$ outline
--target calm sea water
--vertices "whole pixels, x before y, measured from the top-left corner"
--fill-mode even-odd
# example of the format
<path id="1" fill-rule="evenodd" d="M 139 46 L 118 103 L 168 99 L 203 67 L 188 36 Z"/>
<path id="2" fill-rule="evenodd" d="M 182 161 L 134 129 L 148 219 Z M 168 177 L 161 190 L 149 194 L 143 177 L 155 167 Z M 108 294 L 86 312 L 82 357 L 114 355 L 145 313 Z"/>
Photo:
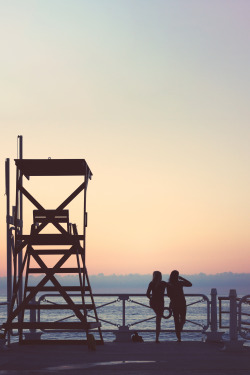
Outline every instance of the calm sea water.
<path id="1" fill-rule="evenodd" d="M 148 299 L 144 297 L 131 296 L 129 300 L 125 302 L 125 325 L 130 325 L 131 335 L 134 331 L 138 331 L 145 341 L 153 341 L 155 338 L 155 319 L 148 319 L 154 317 L 154 312 L 148 307 Z M 200 296 L 186 296 L 187 306 L 187 319 L 182 336 L 183 341 L 201 341 L 204 337 L 203 331 L 209 325 L 209 319 L 207 314 L 208 306 L 207 300 Z M 119 326 L 123 326 L 123 302 L 116 297 L 110 296 L 111 297 L 97 296 L 95 300 L 99 319 L 102 321 L 102 328 L 104 341 L 115 341 L 115 334 L 108 330 L 118 330 Z M 41 310 L 40 317 L 37 313 L 36 319 L 42 321 L 75 321 L 77 320 L 70 310 L 62 310 L 64 311 L 55 310 L 47 311 Z M 85 336 L 82 332 L 53 332 L 45 331 L 42 336 L 43 339 L 80 339 Z M 173 317 L 166 319 L 162 319 L 162 329 L 170 331 L 161 333 L 160 339 L 169 341 L 176 340 Z M 63 298 L 44 294 L 38 303 L 45 304 L 63 303 Z M 0 306 L 0 324 L 7 320 L 7 306 Z M 229 314 L 223 314 L 222 321 L 224 326 L 228 326 L 229 322 Z M 223 302 L 223 310 L 229 311 L 229 302 Z M 250 315 L 250 305 L 244 306 L 244 311 Z M 72 297 L 76 303 L 81 303 L 81 297 Z M 93 311 L 90 311 L 88 320 L 92 322 Z M 25 314 L 25 320 L 29 322 L 29 312 Z M 0 302 L 5 302 L 7 297 L 0 297 Z M 169 299 L 165 298 L 165 306 L 169 306 Z M 11 341 L 16 341 L 18 336 L 12 336 Z M 228 334 L 228 328 L 222 328 L 221 330 Z M 140 330 L 151 330 L 154 332 L 144 332 L 140 333 Z M 246 316 L 246 321 L 249 322 L 250 316 Z M 86 304 L 91 302 L 86 298 Z M 98 334 L 94 335 L 98 338 Z"/>

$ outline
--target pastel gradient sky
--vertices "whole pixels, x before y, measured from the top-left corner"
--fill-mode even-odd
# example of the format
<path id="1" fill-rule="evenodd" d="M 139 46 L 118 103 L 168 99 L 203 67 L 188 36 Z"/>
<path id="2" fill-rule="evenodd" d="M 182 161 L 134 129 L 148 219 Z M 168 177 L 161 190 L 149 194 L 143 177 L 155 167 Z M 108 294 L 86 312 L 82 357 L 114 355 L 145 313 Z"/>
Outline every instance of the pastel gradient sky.
<path id="1" fill-rule="evenodd" d="M 93 173 L 88 190 L 87 209 L 89 213 L 89 225 L 87 229 L 87 266 L 90 274 L 105 274 L 150 273 L 157 268 L 165 274 L 176 268 L 182 273 L 250 272 L 250 74 L 250 2 L 246 0 L 123 0 L 70 0 L 6 1 L 0 0 L 0 33 L 1 37 L 0 78 L 1 167 L 0 230 L 1 261 L 0 275 L 6 275 L 6 260 L 4 161 L 7 157 L 11 158 L 12 184 L 15 176 L 16 139 L 18 134 L 24 135 L 24 158 L 85 158 Z M 71 182 L 60 180 L 58 189 L 46 181 L 41 185 L 30 182 L 46 207 L 53 208 L 67 196 Z M 80 204 L 73 206 L 70 215 L 77 223 L 83 209 Z M 25 218 L 28 232 L 30 223 Z M 14 190 L 11 204 L 14 205 Z"/>

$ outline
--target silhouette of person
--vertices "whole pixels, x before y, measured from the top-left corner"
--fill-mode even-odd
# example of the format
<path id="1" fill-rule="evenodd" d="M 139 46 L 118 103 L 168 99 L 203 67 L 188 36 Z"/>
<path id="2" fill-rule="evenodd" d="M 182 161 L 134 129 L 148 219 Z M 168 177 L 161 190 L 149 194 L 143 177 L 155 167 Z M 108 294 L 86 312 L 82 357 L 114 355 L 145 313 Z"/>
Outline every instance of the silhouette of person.
<path id="1" fill-rule="evenodd" d="M 163 317 L 164 307 L 164 296 L 165 288 L 167 287 L 168 283 L 164 281 L 162 281 L 162 275 L 160 271 L 154 271 L 152 281 L 149 283 L 146 294 L 150 301 L 150 306 L 154 311 L 156 315 L 156 343 L 159 343 L 159 337 L 161 326 L 161 318 Z"/>
<path id="2" fill-rule="evenodd" d="M 168 295 L 170 299 L 170 306 L 172 310 L 174 318 L 176 335 L 179 342 L 181 341 L 181 333 L 184 325 L 186 321 L 186 302 L 183 290 L 183 287 L 191 287 L 192 283 L 180 276 L 178 270 L 173 270 L 170 275 L 168 285 L 167 284 Z"/>

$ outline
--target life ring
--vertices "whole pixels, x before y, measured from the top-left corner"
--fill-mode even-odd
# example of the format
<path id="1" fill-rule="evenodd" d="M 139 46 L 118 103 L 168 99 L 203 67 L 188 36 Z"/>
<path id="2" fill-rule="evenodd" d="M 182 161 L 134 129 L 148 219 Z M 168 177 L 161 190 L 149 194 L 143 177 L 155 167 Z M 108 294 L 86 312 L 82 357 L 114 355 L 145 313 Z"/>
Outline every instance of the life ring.
<path id="1" fill-rule="evenodd" d="M 169 319 L 172 315 L 172 309 L 169 307 L 164 307 L 164 314 L 167 309 L 168 311 L 168 315 L 163 314 L 165 315 L 161 316 L 165 319 Z"/>

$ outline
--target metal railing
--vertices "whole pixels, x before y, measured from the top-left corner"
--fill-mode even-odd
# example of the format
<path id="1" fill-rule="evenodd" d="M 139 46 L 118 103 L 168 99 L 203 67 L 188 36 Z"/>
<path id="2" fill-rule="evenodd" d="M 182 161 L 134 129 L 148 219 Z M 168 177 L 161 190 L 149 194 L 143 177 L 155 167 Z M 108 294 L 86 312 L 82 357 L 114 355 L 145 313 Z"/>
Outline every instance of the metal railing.
<path id="1" fill-rule="evenodd" d="M 155 332 L 155 315 L 149 304 L 148 298 L 143 294 L 126 293 L 126 294 L 116 293 L 118 294 L 93 294 L 94 298 L 99 320 L 102 324 L 102 332 L 115 335 L 117 341 L 122 341 L 130 338 L 135 331 L 139 333 L 151 333 Z M 203 294 L 186 294 L 187 308 L 187 317 L 185 326 L 183 332 L 188 333 L 203 333 L 210 327 L 211 319 L 210 317 L 211 303 L 208 297 Z M 60 294 L 54 293 L 48 293 L 40 296 L 36 302 L 38 305 L 43 303 L 50 304 L 55 304 L 60 303 Z M 169 318 L 166 325 L 163 320 L 161 333 L 175 333 L 173 318 Z M 30 310 L 30 320 L 39 322 L 43 320 L 43 316 L 44 310 L 37 309 L 37 315 L 35 310 Z M 58 316 L 55 321 L 59 322 L 67 320 L 74 319 L 75 314 L 71 312 L 68 315 L 65 309 L 65 316 Z M 69 294 L 71 298 L 80 298 L 81 294 Z M 166 295 L 165 300 L 165 305 L 169 306 L 169 299 Z M 91 320 L 93 317 L 90 310 L 87 317 Z M 52 330 L 43 330 L 42 333 L 50 333 Z M 53 330 L 53 333 L 62 332 L 61 330 Z M 63 332 L 72 332 L 72 330 L 68 331 L 64 330 Z M 79 332 L 78 329 L 73 332 Z"/>
<path id="2" fill-rule="evenodd" d="M 240 336 L 246 340 L 250 340 L 250 295 L 246 295 L 241 298 L 237 297 L 236 291 L 231 289 L 228 297 L 219 297 L 219 328 L 224 329 L 229 329 L 231 339 L 237 340 L 237 334 L 239 333 Z"/>
<path id="3" fill-rule="evenodd" d="M 228 297 L 217 297 L 217 289 L 211 289 L 211 300 L 205 294 L 186 294 L 187 306 L 187 318 L 183 332 L 188 334 L 197 333 L 204 333 L 207 337 L 207 341 L 222 341 L 222 336 L 225 332 L 218 331 L 218 328 L 227 329 L 229 339 L 225 341 L 239 345 L 239 336 L 245 340 L 250 340 L 250 295 L 246 295 L 241 298 L 237 297 L 236 290 L 231 289 Z M 149 305 L 149 301 L 144 294 L 138 294 L 128 293 L 124 294 L 118 293 L 116 294 L 94 294 L 95 304 L 98 311 L 98 317 L 102 325 L 102 332 L 108 334 L 115 335 L 117 341 L 128 340 L 135 331 L 145 334 L 155 332 L 155 315 Z M 35 303 L 39 304 L 46 303 L 60 303 L 56 299 L 61 298 L 60 294 L 42 294 Z M 35 322 L 44 321 L 42 315 L 44 310 L 37 310 L 31 309 L 29 313 L 26 313 L 25 319 Z M 175 333 L 173 317 L 164 321 L 163 319 L 161 332 Z M 75 314 L 71 312 L 70 316 L 65 309 L 65 315 L 54 315 L 53 321 L 57 322 L 76 318 Z M 5 306 L 8 307 L 8 302 L 0 302 L 0 308 Z M 81 294 L 70 294 L 72 298 L 79 298 Z M 88 315 L 89 321 L 94 318 L 88 309 Z M 169 300 L 166 295 L 165 301 L 165 305 L 168 306 Z M 44 330 L 40 333 L 47 333 L 52 332 L 49 330 Z M 16 336 L 16 332 L 9 332 L 9 335 Z M 219 318 L 219 324 L 217 324 L 217 318 Z M 219 307 L 219 312 L 217 309 L 217 304 Z M 6 317 L 7 313 L 8 308 L 6 308 Z M 192 336 L 188 337 L 192 340 Z"/>
<path id="4" fill-rule="evenodd" d="M 249 340 L 250 340 L 250 295 L 245 295 L 245 296 L 241 298 L 238 304 L 238 325 L 239 333 L 244 339 Z M 243 309 L 246 308 L 247 308 L 247 312 Z"/>
<path id="5" fill-rule="evenodd" d="M 218 297 L 219 305 L 219 328 L 222 329 L 229 329 L 230 324 L 229 320 L 230 314 L 230 299 L 228 295 L 228 297 L 222 296 L 224 297 Z M 240 299 L 238 298 L 235 300 L 239 301 Z"/>

